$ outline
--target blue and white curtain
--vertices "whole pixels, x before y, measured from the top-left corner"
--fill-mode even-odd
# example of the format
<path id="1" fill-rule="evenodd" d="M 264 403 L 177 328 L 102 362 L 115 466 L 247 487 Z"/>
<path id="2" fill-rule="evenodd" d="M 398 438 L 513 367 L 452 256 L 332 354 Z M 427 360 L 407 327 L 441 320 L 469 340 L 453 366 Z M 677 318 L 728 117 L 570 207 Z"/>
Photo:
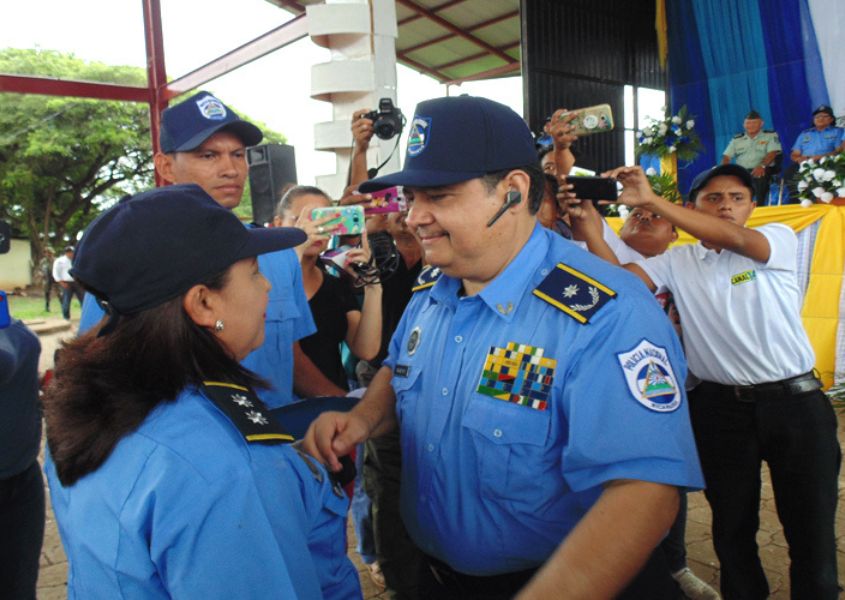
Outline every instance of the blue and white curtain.
<path id="1" fill-rule="evenodd" d="M 841 37 L 845 27 L 845 0 L 666 0 L 669 59 L 670 101 L 673 112 L 685 104 L 696 117 L 696 127 L 706 151 L 694 162 L 679 171 L 680 190 L 686 190 L 695 174 L 717 163 L 732 136 L 741 131 L 744 116 L 753 108 L 762 115 L 767 129 L 774 129 L 780 135 L 787 165 L 789 150 L 799 133 L 812 125 L 811 112 L 819 104 L 830 104 L 837 115 L 845 115 L 845 69 L 841 47 Z"/>

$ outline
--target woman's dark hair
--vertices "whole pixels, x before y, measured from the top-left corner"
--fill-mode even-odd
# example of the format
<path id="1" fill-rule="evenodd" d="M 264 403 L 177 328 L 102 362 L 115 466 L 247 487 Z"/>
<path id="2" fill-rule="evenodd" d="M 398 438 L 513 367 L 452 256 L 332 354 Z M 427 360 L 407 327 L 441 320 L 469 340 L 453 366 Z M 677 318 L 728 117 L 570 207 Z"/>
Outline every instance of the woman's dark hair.
<path id="1" fill-rule="evenodd" d="M 298 198 L 305 195 L 315 195 L 324 197 L 331 203 L 332 201 L 326 192 L 317 187 L 313 186 L 298 185 L 289 188 L 282 196 L 277 205 L 275 211 L 274 216 L 283 217 L 286 210 L 289 210 L 294 201 Z"/>
<path id="2" fill-rule="evenodd" d="M 187 385 L 198 385 L 207 380 L 226 381 L 250 387 L 267 387 L 266 383 L 235 360 L 208 329 L 196 325 L 182 307 L 182 296 L 136 314 L 120 316 L 114 328 L 107 335 L 97 336 L 106 319 L 84 335 L 65 344 L 59 353 L 54 377 L 43 398 L 48 445 L 60 481 L 65 485 L 71 485 L 80 478 L 100 467 L 109 456 L 120 439 L 137 429 L 152 410 L 161 403 L 173 401 Z M 230 278 L 228 269 L 203 283 L 211 289 L 222 289 Z"/>
<path id="3" fill-rule="evenodd" d="M 519 167 L 488 173 L 481 178 L 490 193 L 492 192 L 501 181 L 510 173 L 515 170 L 520 170 L 525 172 L 529 177 L 530 182 L 528 204 L 530 214 L 536 214 L 542 203 L 545 190 L 544 173 L 539 163 L 525 166 Z"/>

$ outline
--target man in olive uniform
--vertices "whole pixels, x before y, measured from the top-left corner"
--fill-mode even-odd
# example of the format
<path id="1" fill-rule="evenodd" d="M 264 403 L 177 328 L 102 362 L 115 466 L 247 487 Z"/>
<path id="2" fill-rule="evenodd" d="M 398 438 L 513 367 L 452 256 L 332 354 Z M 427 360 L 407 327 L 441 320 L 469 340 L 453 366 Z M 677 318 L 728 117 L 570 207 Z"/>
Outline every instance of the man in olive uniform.
<path id="1" fill-rule="evenodd" d="M 769 182 L 770 176 L 779 168 L 773 164 L 782 152 L 782 148 L 777 133 L 772 130 L 763 130 L 764 121 L 759 113 L 752 109 L 745 117 L 743 125 L 745 133 L 740 133 L 734 136 L 723 153 L 722 164 L 729 164 L 733 158 L 737 164 L 749 170 L 752 174 L 754 196 L 758 206 L 768 205 Z"/>

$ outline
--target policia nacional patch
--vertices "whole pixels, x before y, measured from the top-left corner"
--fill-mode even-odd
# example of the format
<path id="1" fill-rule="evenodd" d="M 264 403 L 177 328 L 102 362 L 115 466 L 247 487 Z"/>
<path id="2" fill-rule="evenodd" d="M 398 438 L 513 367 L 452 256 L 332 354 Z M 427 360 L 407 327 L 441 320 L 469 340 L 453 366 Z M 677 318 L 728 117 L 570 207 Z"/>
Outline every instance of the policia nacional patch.
<path id="1" fill-rule="evenodd" d="M 558 263 L 555 267 L 533 292 L 538 297 L 551 304 L 582 324 L 586 324 L 595 313 L 610 300 L 617 296 L 616 292 L 585 274 L 563 263 Z"/>
<path id="2" fill-rule="evenodd" d="M 249 388 L 225 382 L 204 381 L 202 388 L 203 393 L 228 416 L 248 442 L 272 445 L 294 442 L 294 437 L 283 430 L 281 426 L 260 399 Z"/>

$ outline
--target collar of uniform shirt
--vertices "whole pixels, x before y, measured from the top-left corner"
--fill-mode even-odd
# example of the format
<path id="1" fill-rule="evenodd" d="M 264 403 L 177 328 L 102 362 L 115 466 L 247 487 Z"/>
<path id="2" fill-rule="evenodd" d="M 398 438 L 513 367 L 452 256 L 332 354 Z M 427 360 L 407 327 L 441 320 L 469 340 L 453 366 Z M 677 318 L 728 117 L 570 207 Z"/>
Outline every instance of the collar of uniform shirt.
<path id="1" fill-rule="evenodd" d="M 549 249 L 549 233 L 538 222 L 529 239 L 517 255 L 494 280 L 477 295 L 491 311 L 508 322 L 512 321 L 527 288 L 538 285 L 540 281 L 531 281 L 541 263 L 545 259 Z M 462 281 L 443 275 L 431 289 L 430 299 L 436 302 L 454 306 L 460 299 L 458 295 Z M 550 269 L 555 265 L 549 265 Z"/>

